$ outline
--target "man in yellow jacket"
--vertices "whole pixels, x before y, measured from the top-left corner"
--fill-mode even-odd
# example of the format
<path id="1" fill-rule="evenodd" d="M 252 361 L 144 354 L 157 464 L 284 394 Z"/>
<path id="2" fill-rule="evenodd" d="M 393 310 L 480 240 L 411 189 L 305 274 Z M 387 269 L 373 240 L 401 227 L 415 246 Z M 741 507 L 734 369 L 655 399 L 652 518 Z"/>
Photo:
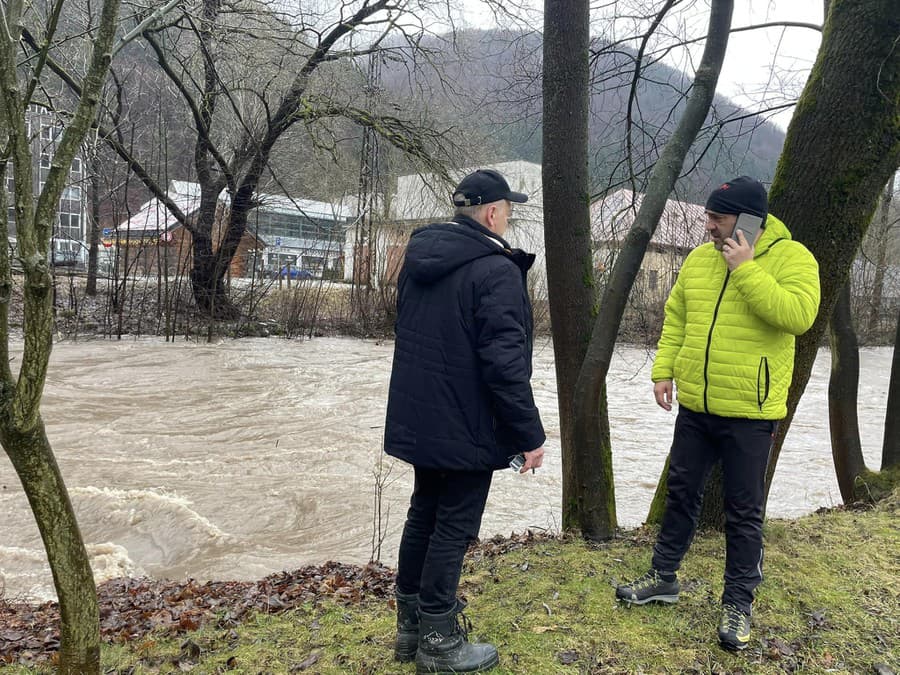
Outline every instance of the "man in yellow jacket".
<path id="1" fill-rule="evenodd" d="M 784 223 L 769 213 L 766 190 L 758 181 L 743 175 L 713 190 L 706 204 L 707 228 L 711 241 L 696 248 L 686 259 L 665 306 L 665 320 L 652 373 L 656 403 L 670 411 L 676 390 L 679 406 L 671 452 L 665 515 L 654 549 L 651 570 L 639 578 L 616 589 L 617 598 L 628 603 L 677 602 L 680 587 L 675 575 L 694 535 L 706 480 L 713 463 L 722 460 L 726 524 L 725 580 L 718 634 L 721 646 L 738 651 L 749 644 L 751 607 L 755 589 L 762 580 L 762 530 L 767 462 L 778 421 L 786 416 L 786 401 L 793 370 L 795 338 L 810 328 L 817 314 L 820 296 L 818 266 L 812 254 L 792 237 Z M 741 213 L 759 217 L 763 225 L 751 242 L 735 226 Z"/>

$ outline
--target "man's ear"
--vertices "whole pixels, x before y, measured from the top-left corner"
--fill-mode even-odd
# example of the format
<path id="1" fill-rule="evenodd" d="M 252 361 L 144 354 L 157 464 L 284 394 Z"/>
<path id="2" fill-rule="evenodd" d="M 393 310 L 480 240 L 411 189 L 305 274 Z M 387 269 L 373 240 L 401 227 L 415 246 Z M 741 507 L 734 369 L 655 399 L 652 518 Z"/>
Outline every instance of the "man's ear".
<path id="1" fill-rule="evenodd" d="M 497 207 L 496 204 L 488 204 L 485 215 L 486 217 L 486 221 L 491 229 L 492 229 L 495 217 Z"/>

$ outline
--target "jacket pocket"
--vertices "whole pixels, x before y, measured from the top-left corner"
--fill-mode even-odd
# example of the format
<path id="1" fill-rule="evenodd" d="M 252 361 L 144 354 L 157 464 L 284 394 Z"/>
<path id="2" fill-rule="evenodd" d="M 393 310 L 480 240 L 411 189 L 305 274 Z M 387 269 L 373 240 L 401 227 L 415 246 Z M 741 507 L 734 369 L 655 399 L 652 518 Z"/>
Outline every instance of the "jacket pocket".
<path id="1" fill-rule="evenodd" d="M 762 410 L 763 406 L 768 398 L 770 390 L 770 374 L 767 357 L 763 356 L 760 360 L 758 369 L 757 388 L 758 409 Z"/>

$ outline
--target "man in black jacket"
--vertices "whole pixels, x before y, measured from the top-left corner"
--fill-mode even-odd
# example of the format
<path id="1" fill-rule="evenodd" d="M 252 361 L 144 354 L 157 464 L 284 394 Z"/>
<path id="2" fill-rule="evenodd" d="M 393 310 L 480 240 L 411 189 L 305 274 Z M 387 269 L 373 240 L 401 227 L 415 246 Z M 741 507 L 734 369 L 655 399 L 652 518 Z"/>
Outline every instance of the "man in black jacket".
<path id="1" fill-rule="evenodd" d="M 483 671 L 499 663 L 493 645 L 470 643 L 457 618 L 463 606 L 456 595 L 464 555 L 469 544 L 477 537 L 494 470 L 506 468 L 517 454 L 523 455 L 522 473 L 541 466 L 545 436 L 530 384 L 533 330 L 531 307 L 525 280 L 535 256 L 514 249 L 504 240 L 513 202 L 527 202 L 527 195 L 511 191 L 506 180 L 495 170 L 479 170 L 465 177 L 452 194 L 456 212 L 452 222 L 431 224 L 412 233 L 399 279 L 395 350 L 389 393 L 385 434 L 385 452 L 414 465 L 415 484 L 399 550 L 397 582 L 398 633 L 394 656 L 401 661 L 416 660 L 418 673 Z"/>

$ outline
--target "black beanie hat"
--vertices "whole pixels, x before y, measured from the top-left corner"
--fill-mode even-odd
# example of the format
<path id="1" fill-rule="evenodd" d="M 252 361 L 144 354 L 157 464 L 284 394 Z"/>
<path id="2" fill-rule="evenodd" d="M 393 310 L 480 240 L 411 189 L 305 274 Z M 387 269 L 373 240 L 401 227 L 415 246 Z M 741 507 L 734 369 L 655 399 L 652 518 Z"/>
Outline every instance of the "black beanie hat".
<path id="1" fill-rule="evenodd" d="M 748 213 L 761 217 L 765 223 L 768 207 L 766 190 L 760 182 L 747 176 L 741 176 L 723 184 L 711 193 L 706 204 L 706 209 L 715 213 L 732 214 Z"/>

